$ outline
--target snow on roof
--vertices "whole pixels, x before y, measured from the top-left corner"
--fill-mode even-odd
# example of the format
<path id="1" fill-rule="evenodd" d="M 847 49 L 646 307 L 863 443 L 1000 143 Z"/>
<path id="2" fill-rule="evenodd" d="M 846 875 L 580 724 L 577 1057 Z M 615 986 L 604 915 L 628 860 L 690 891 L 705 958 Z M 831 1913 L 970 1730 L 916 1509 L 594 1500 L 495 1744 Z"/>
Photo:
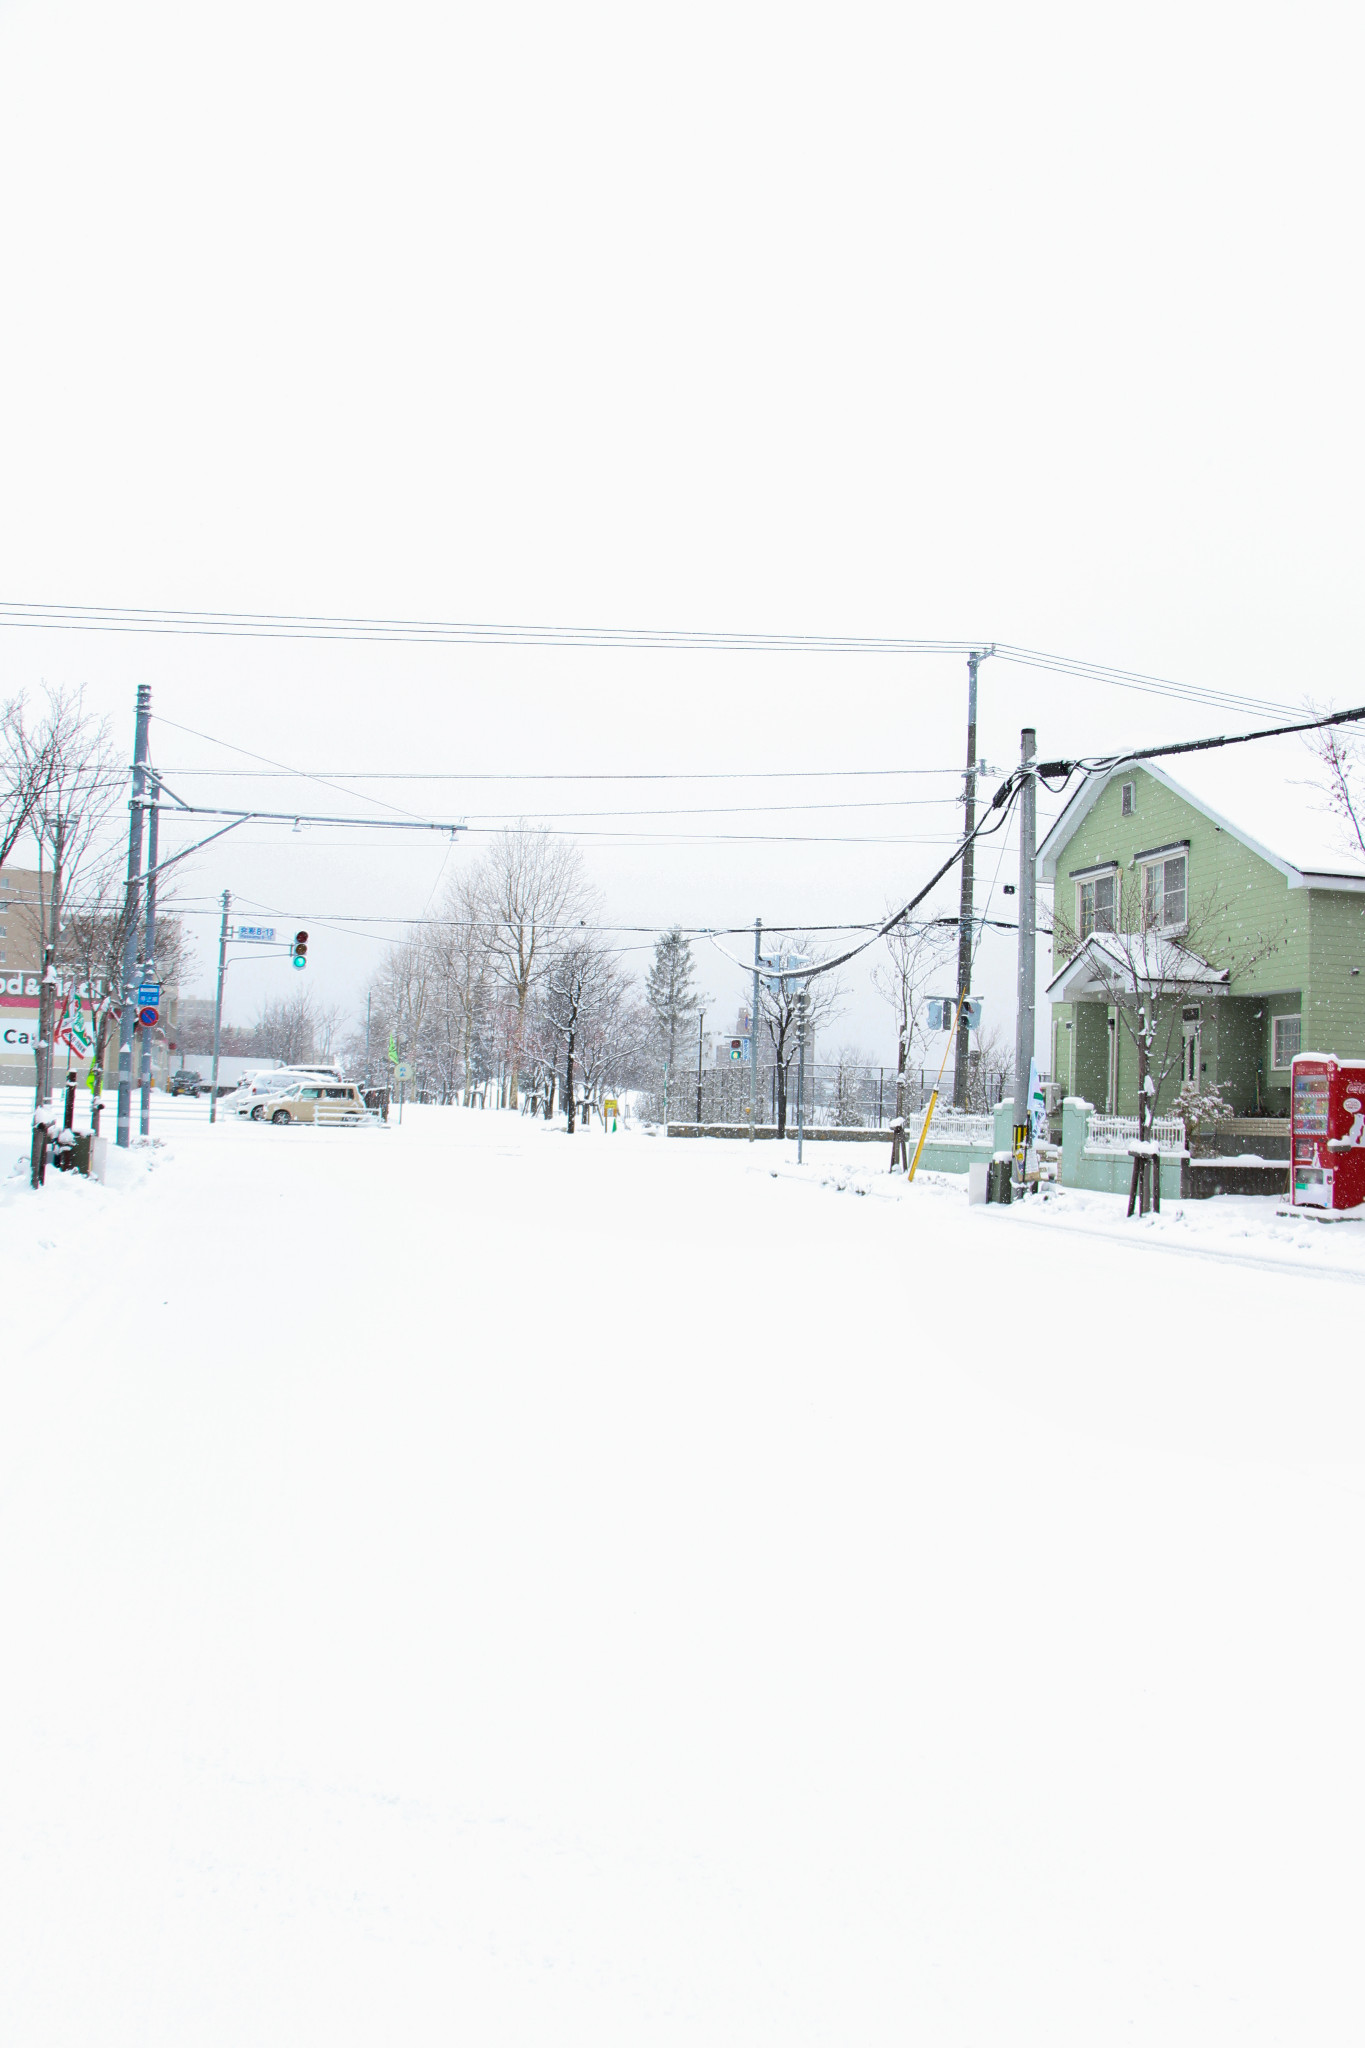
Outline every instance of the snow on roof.
<path id="1" fill-rule="evenodd" d="M 1085 991 L 1115 985 L 1122 988 L 1158 986 L 1173 994 L 1179 989 L 1212 993 L 1229 982 L 1228 970 L 1217 968 L 1175 940 L 1157 932 L 1122 937 L 1098 931 L 1089 935 L 1048 985 L 1047 994 L 1053 1000 L 1069 1000 Z"/>
<path id="2" fill-rule="evenodd" d="M 1050 879 L 1051 862 L 1107 783 L 1136 767 L 1146 770 L 1191 801 L 1276 866 L 1302 874 L 1342 876 L 1365 884 L 1365 859 L 1348 825 L 1330 810 L 1325 790 L 1325 773 L 1303 737 L 1291 737 L 1119 766 L 1086 780 L 1056 822 L 1039 851 L 1040 867 Z"/>

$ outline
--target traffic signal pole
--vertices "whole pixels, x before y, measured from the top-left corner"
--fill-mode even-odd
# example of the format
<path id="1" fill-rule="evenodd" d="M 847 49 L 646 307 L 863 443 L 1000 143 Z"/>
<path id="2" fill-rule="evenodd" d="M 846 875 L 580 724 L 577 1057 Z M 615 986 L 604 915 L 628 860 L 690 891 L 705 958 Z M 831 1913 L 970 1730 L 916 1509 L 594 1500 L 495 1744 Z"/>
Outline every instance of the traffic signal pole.
<path id="1" fill-rule="evenodd" d="M 119 1148 L 128 1149 L 131 1138 L 132 1050 L 136 989 L 134 979 L 137 951 L 142 862 L 143 818 L 150 715 L 150 685 L 142 684 L 137 689 L 134 758 L 133 764 L 122 971 L 116 1143 Z"/>
<path id="2" fill-rule="evenodd" d="M 1029 1089 L 1035 1041 L 1036 914 L 1036 731 L 1029 727 L 1021 733 L 1021 780 L 1019 802 L 1019 883 L 1017 1005 L 1014 1126 L 1017 1131 L 1031 1122 Z M 1026 1158 L 1028 1139 L 1022 1141 Z"/>
<path id="3" fill-rule="evenodd" d="M 216 1000 L 215 1006 L 210 1098 L 210 1123 L 216 1123 L 216 1107 L 218 1096 L 219 1053 L 221 1030 L 221 1021 L 231 898 L 229 890 L 223 890 Z"/>

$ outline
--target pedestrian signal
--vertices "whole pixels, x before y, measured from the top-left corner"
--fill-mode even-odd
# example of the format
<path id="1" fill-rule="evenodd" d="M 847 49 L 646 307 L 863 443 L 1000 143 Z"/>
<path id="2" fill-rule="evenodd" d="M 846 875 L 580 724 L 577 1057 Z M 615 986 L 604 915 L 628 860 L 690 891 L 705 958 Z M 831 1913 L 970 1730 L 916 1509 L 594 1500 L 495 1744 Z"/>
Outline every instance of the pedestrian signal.
<path id="1" fill-rule="evenodd" d="M 292 948 L 292 966 L 296 969 L 305 969 L 307 964 L 306 958 L 308 935 L 307 931 L 299 930 L 294 936 Z"/>

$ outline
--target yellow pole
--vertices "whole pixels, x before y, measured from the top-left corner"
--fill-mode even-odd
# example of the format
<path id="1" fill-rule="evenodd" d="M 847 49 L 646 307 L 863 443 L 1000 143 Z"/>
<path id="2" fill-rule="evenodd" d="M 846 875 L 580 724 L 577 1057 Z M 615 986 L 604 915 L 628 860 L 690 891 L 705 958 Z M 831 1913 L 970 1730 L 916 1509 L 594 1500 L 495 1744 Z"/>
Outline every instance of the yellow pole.
<path id="1" fill-rule="evenodd" d="M 956 1044 L 956 1034 L 966 993 L 960 992 L 953 1028 L 928 1105 L 914 1155 L 908 1170 L 908 1180 L 912 1182 L 916 1172 L 938 1098 L 940 1086 L 947 1063 L 948 1053 Z"/>

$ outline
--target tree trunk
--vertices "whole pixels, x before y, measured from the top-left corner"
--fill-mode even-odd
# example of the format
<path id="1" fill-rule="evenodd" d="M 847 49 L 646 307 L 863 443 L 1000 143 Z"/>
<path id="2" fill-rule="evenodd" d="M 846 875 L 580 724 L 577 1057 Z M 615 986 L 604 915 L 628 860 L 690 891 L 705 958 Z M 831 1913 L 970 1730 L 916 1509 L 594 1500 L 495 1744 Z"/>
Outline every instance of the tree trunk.
<path id="1" fill-rule="evenodd" d="M 905 1079 L 907 1056 L 907 1036 L 903 1027 L 898 1036 L 898 1053 L 895 1092 L 894 1124 L 891 1160 L 891 1171 L 901 1164 L 908 1165 L 908 1148 L 906 1144 L 904 1124 L 905 1118 Z"/>
<path id="2" fill-rule="evenodd" d="M 787 1115 L 787 1065 L 779 1058 L 775 1069 L 777 1092 L 777 1135 L 779 1139 L 785 1138 Z"/>
<path id="3" fill-rule="evenodd" d="M 571 1029 L 566 1035 L 566 1063 L 564 1087 L 564 1100 L 567 1116 L 567 1126 L 568 1134 L 574 1134 L 576 1129 L 573 1066 L 574 1034 Z"/>

